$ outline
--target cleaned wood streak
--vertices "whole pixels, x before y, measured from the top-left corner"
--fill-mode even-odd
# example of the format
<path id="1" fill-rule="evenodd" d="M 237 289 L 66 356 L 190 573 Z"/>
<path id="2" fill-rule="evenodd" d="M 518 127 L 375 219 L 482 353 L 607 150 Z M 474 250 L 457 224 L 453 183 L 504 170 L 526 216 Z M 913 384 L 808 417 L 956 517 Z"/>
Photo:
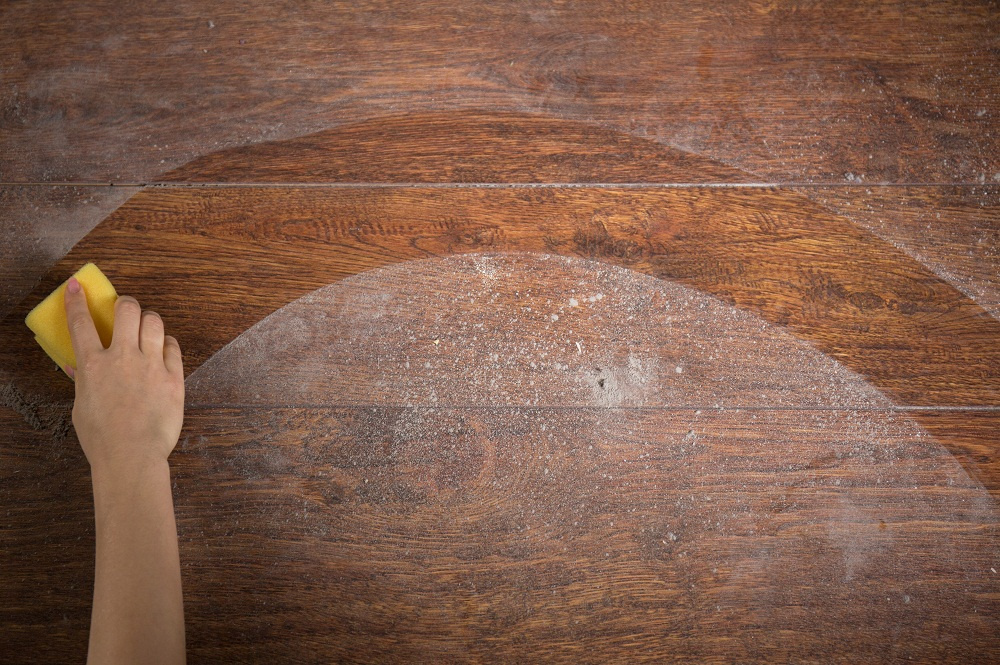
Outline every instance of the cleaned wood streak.
<path id="1" fill-rule="evenodd" d="M 708 159 L 625 133 L 535 113 L 497 113 L 455 111 L 380 117 L 297 138 L 214 152 L 156 178 L 165 182 L 300 183 L 524 183 L 686 183 L 729 184 L 753 181 L 753 176 Z M 796 190 L 902 250 L 996 315 L 1000 266 L 996 252 L 1000 185 L 966 187 L 906 188 L 866 186 L 800 188 Z M 9 308 L 21 300 L 62 255 L 135 189 L 110 187 L 66 188 L 0 187 L 0 209 L 12 222 L 4 231 L 5 250 L 0 252 L 0 271 L 13 277 L 0 283 L 0 298 L 6 298 Z"/>
<path id="2" fill-rule="evenodd" d="M 696 154 L 665 146 L 655 141 L 587 123 L 568 121 L 540 114 L 453 111 L 382 117 L 301 137 L 214 152 L 194 160 L 159 177 L 161 182 L 371 183 L 375 182 L 498 183 L 736 183 L 752 181 L 748 174 Z"/>
<path id="3" fill-rule="evenodd" d="M 996 318 L 1000 319 L 1000 185 L 955 187 L 921 187 L 809 188 L 797 190 L 828 209 L 899 248 L 974 300 Z"/>
<path id="4" fill-rule="evenodd" d="M 793 193 L 781 190 L 391 189 L 340 190 L 242 187 L 151 189 L 136 195 L 68 254 L 37 289 L 38 297 L 52 289 L 80 264 L 92 260 L 109 267 L 112 279 L 126 291 L 143 294 L 146 305 L 169 314 L 172 325 L 199 333 L 184 340 L 189 369 L 198 366 L 237 334 L 284 304 L 319 287 L 369 269 L 410 260 L 474 252 L 538 252 L 594 259 L 693 286 L 785 327 L 865 377 L 899 403 L 909 405 L 996 405 L 1000 398 L 1000 324 L 975 303 L 892 246 Z M 15 342 L 3 347 L 5 365 L 21 372 L 25 388 L 67 396 L 65 387 L 34 371 L 42 353 L 24 354 Z M 36 301 L 29 299 L 4 322 L 6 340 L 25 336 L 18 321 Z"/>

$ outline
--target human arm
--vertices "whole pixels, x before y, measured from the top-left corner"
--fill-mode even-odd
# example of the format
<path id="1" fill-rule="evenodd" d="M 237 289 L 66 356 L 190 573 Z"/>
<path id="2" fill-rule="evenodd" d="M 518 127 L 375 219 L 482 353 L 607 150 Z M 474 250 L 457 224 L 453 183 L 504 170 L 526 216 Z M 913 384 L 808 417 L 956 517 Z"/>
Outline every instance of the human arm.
<path id="1" fill-rule="evenodd" d="M 123 296 L 116 301 L 113 340 L 109 349 L 104 349 L 89 313 L 83 291 L 76 279 L 71 279 L 65 294 L 67 315 L 78 369 L 69 371 L 77 383 L 72 421 L 92 472 L 97 543 L 94 597 L 88 663 L 185 663 L 183 604 L 177 537 L 167 458 L 177 443 L 183 419 L 184 384 L 181 352 L 176 339 L 165 335 L 162 319 L 151 311 L 142 312 L 136 300 Z"/>

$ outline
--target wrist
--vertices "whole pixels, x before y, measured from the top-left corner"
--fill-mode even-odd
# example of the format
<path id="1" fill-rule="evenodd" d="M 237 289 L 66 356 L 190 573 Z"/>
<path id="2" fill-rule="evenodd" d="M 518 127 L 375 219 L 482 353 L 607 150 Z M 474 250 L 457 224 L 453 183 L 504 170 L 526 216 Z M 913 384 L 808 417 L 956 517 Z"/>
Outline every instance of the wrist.
<path id="1" fill-rule="evenodd" d="M 92 481 L 95 494 L 103 490 L 112 490 L 116 488 L 129 488 L 163 479 L 169 480 L 170 475 L 168 462 L 165 458 L 151 455 L 143 455 L 119 459 L 103 460 L 91 464 Z"/>

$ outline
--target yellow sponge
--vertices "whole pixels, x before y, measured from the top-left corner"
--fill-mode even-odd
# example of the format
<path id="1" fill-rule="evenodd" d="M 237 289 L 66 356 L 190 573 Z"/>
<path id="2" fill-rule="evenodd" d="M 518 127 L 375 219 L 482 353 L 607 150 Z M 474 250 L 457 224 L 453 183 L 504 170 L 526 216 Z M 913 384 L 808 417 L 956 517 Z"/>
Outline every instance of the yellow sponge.
<path id="1" fill-rule="evenodd" d="M 76 369 L 76 358 L 74 353 L 65 310 L 64 300 L 65 282 L 30 312 L 24 321 L 36 335 L 35 339 L 46 353 L 62 368 L 69 367 Z M 86 294 L 88 306 L 103 345 L 109 348 L 112 338 L 114 315 L 114 306 L 118 296 L 112 284 L 94 263 L 87 263 L 74 276 L 81 284 Z"/>

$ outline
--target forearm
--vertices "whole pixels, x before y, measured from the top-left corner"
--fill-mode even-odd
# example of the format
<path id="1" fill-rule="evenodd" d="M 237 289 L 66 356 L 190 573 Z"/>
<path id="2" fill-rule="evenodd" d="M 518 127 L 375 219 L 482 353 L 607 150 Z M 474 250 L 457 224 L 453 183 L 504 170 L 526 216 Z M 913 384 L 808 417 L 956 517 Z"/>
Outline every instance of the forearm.
<path id="1" fill-rule="evenodd" d="M 96 531 L 96 569 L 93 611 L 88 659 L 88 663 L 184 663 L 185 659 L 183 606 L 177 538 L 168 464 L 165 460 L 150 461 L 125 468 L 93 470 Z"/>

